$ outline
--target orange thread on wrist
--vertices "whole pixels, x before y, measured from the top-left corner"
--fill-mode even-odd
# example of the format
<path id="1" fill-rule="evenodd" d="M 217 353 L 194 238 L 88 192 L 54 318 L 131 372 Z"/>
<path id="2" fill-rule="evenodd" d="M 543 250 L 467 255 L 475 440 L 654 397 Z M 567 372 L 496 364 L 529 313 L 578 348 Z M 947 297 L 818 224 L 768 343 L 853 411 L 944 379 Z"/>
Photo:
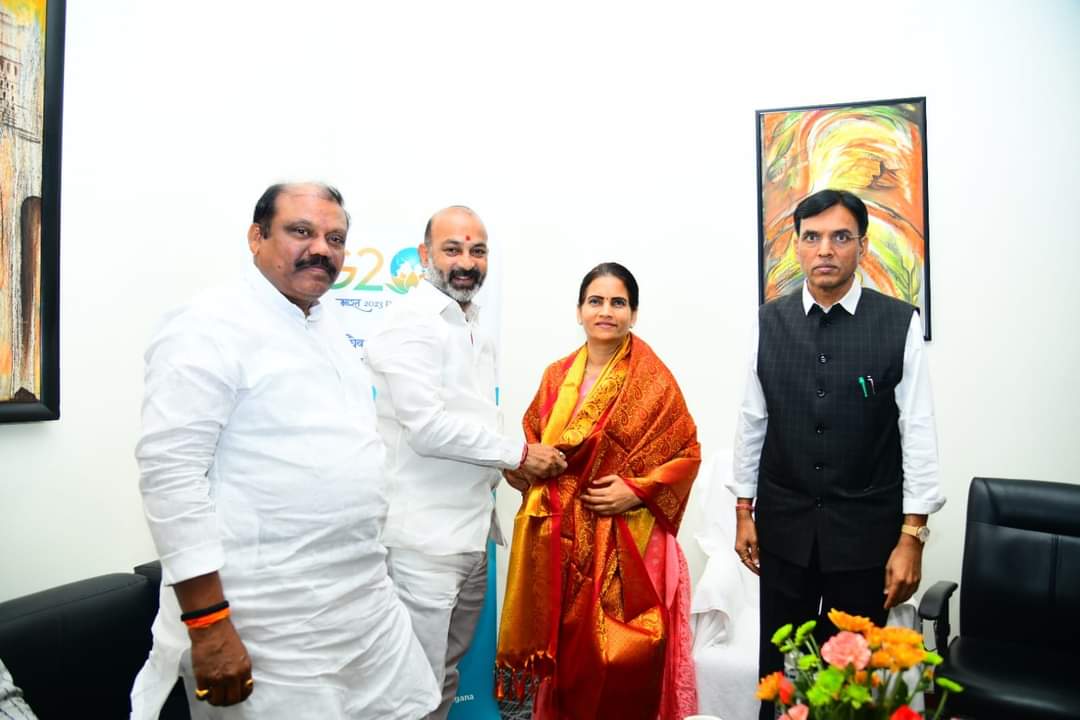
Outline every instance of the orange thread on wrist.
<path id="1" fill-rule="evenodd" d="M 228 607 L 204 616 L 183 621 L 189 629 L 198 629 L 207 627 L 216 623 L 230 616 L 230 611 Z"/>

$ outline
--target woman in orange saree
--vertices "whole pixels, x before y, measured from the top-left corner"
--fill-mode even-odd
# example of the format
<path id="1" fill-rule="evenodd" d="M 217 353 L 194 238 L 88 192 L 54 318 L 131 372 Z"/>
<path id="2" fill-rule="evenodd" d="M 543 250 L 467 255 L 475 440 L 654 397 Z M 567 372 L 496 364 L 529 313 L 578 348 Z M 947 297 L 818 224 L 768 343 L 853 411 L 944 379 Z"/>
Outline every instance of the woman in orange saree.
<path id="1" fill-rule="evenodd" d="M 617 263 L 604 263 L 586 274 L 579 293 L 578 316 L 588 338 L 584 346 L 548 367 L 522 423 L 529 441 L 554 445 L 566 455 L 567 469 L 562 475 L 547 481 L 508 472 L 507 479 L 524 494 L 516 519 L 499 639 L 497 693 L 520 696 L 534 694 L 533 717 L 548 720 L 591 720 L 598 718 L 681 720 L 697 710 L 696 685 L 690 651 L 688 571 L 676 535 L 701 456 L 694 423 L 672 374 L 644 341 L 629 332 L 637 315 L 638 287 L 630 272 Z"/>

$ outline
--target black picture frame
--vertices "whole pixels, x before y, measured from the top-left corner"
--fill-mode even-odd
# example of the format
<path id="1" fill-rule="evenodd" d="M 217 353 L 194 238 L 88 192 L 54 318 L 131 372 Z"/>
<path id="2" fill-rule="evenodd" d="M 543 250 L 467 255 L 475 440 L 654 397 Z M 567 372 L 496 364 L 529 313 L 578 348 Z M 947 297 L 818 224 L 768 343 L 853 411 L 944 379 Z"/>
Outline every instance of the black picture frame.
<path id="1" fill-rule="evenodd" d="M 767 142 L 775 138 L 765 138 L 766 117 L 774 115 L 802 113 L 806 114 L 845 111 L 857 111 L 869 108 L 896 108 L 910 124 L 919 146 L 912 150 L 910 159 L 918 160 L 922 170 L 907 174 L 904 179 L 919 183 L 920 208 L 916 214 L 923 225 L 918 234 L 922 242 L 922 257 L 917 277 L 919 298 L 915 303 L 910 296 L 897 295 L 919 308 L 925 340 L 931 340 L 931 294 L 929 196 L 926 121 L 926 96 L 914 97 L 774 108 L 755 111 L 758 250 L 758 299 L 760 304 L 795 289 L 795 279 L 801 281 L 801 274 L 787 276 L 787 286 L 782 293 L 768 293 L 770 268 L 769 263 L 776 255 L 769 253 L 771 243 L 777 240 L 784 230 L 781 224 L 778 231 L 775 213 L 771 223 L 766 206 L 767 183 L 772 179 L 766 175 L 775 169 L 767 166 Z M 868 241 L 872 247 L 875 212 L 876 208 L 860 190 L 848 187 L 867 203 L 871 216 L 871 228 Z M 788 223 L 795 204 L 786 203 L 784 208 Z M 882 166 L 882 174 L 896 170 Z M 917 278 L 912 272 L 909 283 Z M 896 213 L 891 213 L 891 219 L 896 221 Z M 803 194 L 809 194 L 809 189 L 804 189 Z"/>
<path id="2" fill-rule="evenodd" d="M 40 393 L 15 390 L 7 398 L 0 398 L 0 423 L 57 420 L 60 416 L 60 255 L 61 148 L 65 36 L 66 0 L 45 0 L 45 22 L 42 113 L 40 119 L 41 184 L 40 191 L 39 293 L 36 305 L 40 324 L 40 352 L 36 353 L 36 366 L 40 379 Z M 23 272 L 21 263 L 10 272 Z"/>

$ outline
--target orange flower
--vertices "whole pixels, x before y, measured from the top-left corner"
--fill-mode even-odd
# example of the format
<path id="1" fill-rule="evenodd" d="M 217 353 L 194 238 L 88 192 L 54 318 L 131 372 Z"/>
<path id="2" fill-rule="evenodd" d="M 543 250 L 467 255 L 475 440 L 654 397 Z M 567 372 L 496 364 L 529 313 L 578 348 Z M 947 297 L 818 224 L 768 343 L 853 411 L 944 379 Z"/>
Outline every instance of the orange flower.
<path id="1" fill-rule="evenodd" d="M 864 684 L 867 678 L 868 673 L 864 670 L 859 670 L 854 673 L 853 679 L 856 684 Z"/>
<path id="2" fill-rule="evenodd" d="M 883 642 L 891 644 L 902 644 L 909 645 L 921 648 L 923 644 L 923 639 L 922 634 L 913 629 L 909 628 L 894 626 L 888 626 L 881 630 Z"/>
<path id="3" fill-rule="evenodd" d="M 760 680 L 756 695 L 760 700 L 767 701 L 771 701 L 775 700 L 779 693 L 780 687 L 780 681 L 783 677 L 782 673 L 778 671 L 764 677 Z"/>
<path id="4" fill-rule="evenodd" d="M 870 619 L 866 617 L 853 615 L 834 609 L 829 610 L 828 616 L 831 622 L 840 630 L 861 633 L 865 634 L 876 627 Z"/>
<path id="5" fill-rule="evenodd" d="M 922 662 L 925 656 L 925 651 L 920 648 L 904 645 L 897 645 L 893 646 L 887 646 L 887 650 L 891 655 L 894 661 L 894 668 L 903 669 L 907 669 L 919 664 Z"/>
<path id="6" fill-rule="evenodd" d="M 893 660 L 892 656 L 888 651 L 879 649 L 873 652 L 871 656 L 870 663 L 871 668 L 879 669 L 890 668 L 893 664 Z"/>
<path id="7" fill-rule="evenodd" d="M 865 634 L 865 636 L 869 647 L 873 650 L 880 648 L 882 644 L 882 628 L 874 627 Z"/>
<path id="8" fill-rule="evenodd" d="M 762 700 L 767 701 L 774 701 L 778 696 L 782 704 L 789 705 L 794 697 L 795 688 L 792 682 L 779 671 L 761 678 L 757 691 L 757 697 Z"/>

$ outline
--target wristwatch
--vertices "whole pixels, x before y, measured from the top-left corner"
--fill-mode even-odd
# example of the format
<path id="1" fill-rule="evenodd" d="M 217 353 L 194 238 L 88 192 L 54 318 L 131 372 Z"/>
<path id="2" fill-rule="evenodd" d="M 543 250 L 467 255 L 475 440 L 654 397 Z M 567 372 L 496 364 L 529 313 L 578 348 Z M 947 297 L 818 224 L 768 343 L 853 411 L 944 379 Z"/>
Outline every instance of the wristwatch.
<path id="1" fill-rule="evenodd" d="M 926 543 L 930 535 L 930 530 L 926 525 L 919 526 L 903 524 L 901 528 L 901 532 L 912 536 L 918 539 L 922 545 Z"/>

